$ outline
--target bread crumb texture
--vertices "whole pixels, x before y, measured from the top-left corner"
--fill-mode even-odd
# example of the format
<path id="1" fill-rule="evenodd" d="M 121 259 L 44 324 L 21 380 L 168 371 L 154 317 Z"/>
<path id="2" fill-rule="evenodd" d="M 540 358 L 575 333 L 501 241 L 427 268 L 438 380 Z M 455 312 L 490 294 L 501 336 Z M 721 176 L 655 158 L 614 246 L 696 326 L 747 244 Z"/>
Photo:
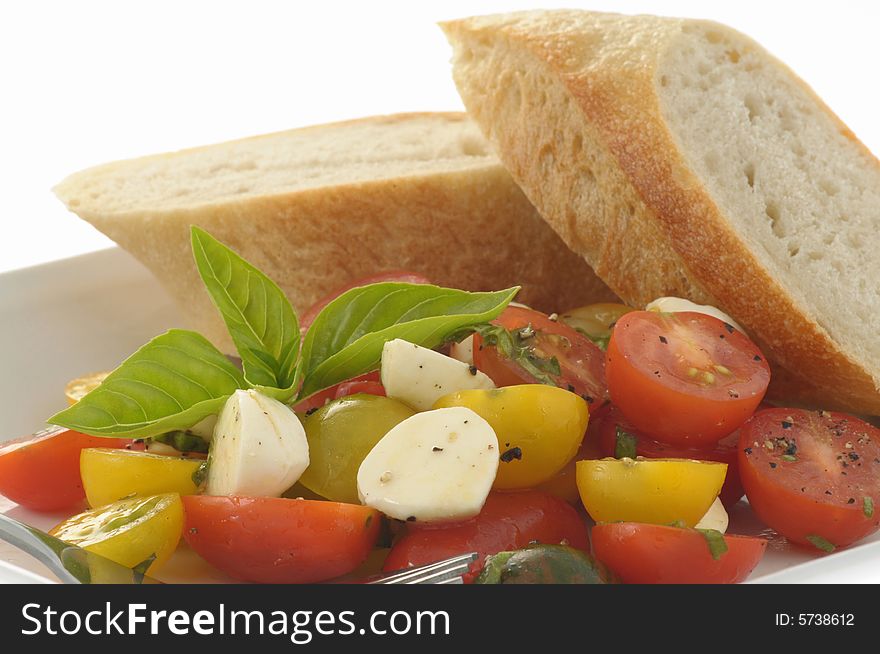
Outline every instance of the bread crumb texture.
<path id="1" fill-rule="evenodd" d="M 194 207 L 328 186 L 454 170 L 492 160 L 488 146 L 476 126 L 458 114 L 425 114 L 396 116 L 285 131 L 226 143 L 98 166 L 70 177 L 55 189 L 58 194 L 72 210 L 88 210 L 93 207 L 104 213 Z M 454 129 L 456 138 L 448 138 Z"/>
<path id="2" fill-rule="evenodd" d="M 742 239 L 761 262 L 832 337 L 857 356 L 869 360 L 871 369 L 880 371 L 880 296 L 880 230 L 880 170 L 876 159 L 800 80 L 749 40 L 731 30 L 709 23 L 686 23 L 658 63 L 656 81 L 664 119 L 688 162 Z"/>

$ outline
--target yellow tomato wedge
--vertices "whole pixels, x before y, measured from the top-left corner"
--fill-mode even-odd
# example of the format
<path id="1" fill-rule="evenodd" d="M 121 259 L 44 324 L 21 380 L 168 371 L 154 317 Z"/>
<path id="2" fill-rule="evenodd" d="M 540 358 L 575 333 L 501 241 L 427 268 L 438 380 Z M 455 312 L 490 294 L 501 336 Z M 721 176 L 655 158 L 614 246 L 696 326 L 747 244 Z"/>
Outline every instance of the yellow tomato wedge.
<path id="1" fill-rule="evenodd" d="M 166 562 L 176 548 L 182 532 L 184 521 L 183 505 L 178 494 L 171 493 L 149 497 L 127 499 L 74 516 L 51 529 L 50 534 L 64 541 L 81 547 L 128 567 L 141 566 L 140 570 L 152 574 Z"/>
<path id="2" fill-rule="evenodd" d="M 99 386 L 110 373 L 106 371 L 81 376 L 72 380 L 65 386 L 65 394 L 70 405 L 74 404 L 87 394 Z"/>
<path id="3" fill-rule="evenodd" d="M 492 390 L 467 390 L 449 394 L 436 401 L 433 408 L 464 407 L 472 409 L 492 426 L 498 439 L 500 461 L 493 489 L 520 489 L 531 488 L 548 480 L 565 467 L 578 451 L 587 427 L 589 413 L 586 401 L 576 394 L 556 387 L 539 384 L 529 384 L 504 387 Z"/>
<path id="4" fill-rule="evenodd" d="M 156 495 L 161 493 L 196 494 L 199 489 L 195 475 L 204 461 L 197 459 L 182 458 L 121 449 L 89 448 L 82 450 L 80 457 L 80 472 L 87 500 L 91 507 L 98 507 L 126 497 Z"/>
<path id="5" fill-rule="evenodd" d="M 683 459 L 607 459 L 581 461 L 577 463 L 577 483 L 581 499 L 587 511 L 596 522 L 615 522 L 619 521 L 664 524 L 682 523 L 687 527 L 693 527 L 708 510 L 719 493 L 726 475 L 727 464 Z"/>

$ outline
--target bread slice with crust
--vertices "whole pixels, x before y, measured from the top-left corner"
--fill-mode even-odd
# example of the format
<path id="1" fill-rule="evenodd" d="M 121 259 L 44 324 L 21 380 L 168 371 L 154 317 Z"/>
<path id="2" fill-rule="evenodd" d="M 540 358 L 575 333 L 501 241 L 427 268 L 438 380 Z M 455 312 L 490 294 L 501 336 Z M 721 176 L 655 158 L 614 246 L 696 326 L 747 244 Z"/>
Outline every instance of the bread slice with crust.
<path id="1" fill-rule="evenodd" d="M 189 244 L 189 225 L 201 226 L 276 280 L 300 313 L 318 299 L 349 282 L 385 270 L 407 269 L 425 275 L 437 284 L 473 290 L 488 290 L 523 285 L 519 300 L 550 312 L 615 297 L 579 256 L 571 252 L 538 214 L 496 158 L 477 127 L 462 113 L 424 113 L 374 117 L 284 132 L 104 165 L 74 174 L 55 187 L 58 197 L 72 210 L 141 260 L 159 279 L 177 301 L 189 324 L 231 353 L 232 343 L 196 272 Z"/>
<path id="2" fill-rule="evenodd" d="M 781 371 L 786 400 L 822 401 L 825 407 L 880 414 L 880 256 L 880 164 L 803 81 L 751 39 L 725 26 L 705 21 L 571 11 L 541 11 L 456 20 L 442 25 L 454 49 L 453 74 L 464 103 L 512 175 L 551 226 L 623 300 L 637 306 L 661 295 L 675 295 L 718 306 L 741 323 Z"/>

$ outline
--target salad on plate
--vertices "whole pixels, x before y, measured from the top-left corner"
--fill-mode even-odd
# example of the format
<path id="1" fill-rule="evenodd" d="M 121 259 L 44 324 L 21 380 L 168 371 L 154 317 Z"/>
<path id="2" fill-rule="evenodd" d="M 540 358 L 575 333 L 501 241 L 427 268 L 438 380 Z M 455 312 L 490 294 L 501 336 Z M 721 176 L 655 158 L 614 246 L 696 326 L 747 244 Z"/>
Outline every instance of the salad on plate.
<path id="1" fill-rule="evenodd" d="M 479 293 L 439 287 L 412 273 L 392 272 L 361 280 L 320 301 L 300 318 L 276 283 L 208 233 L 193 226 L 192 247 L 198 271 L 236 346 L 238 357 L 228 357 L 199 333 L 175 328 L 150 340 L 113 371 L 72 380 L 66 391 L 71 405 L 50 418 L 47 430 L 0 446 L 0 494 L 31 510 L 70 512 L 51 534 L 155 577 L 183 541 L 205 561 L 236 580 L 265 583 L 352 581 L 473 551 L 479 554 L 464 581 L 478 583 L 734 583 L 746 580 L 767 549 L 767 539 L 729 532 L 728 510 L 745 498 L 757 518 L 788 541 L 821 555 L 854 544 L 880 528 L 873 504 L 880 498 L 880 438 L 874 425 L 847 414 L 771 405 L 763 400 L 772 372 L 761 350 L 735 322 L 716 308 L 664 297 L 642 309 L 616 304 L 597 304 L 548 315 L 514 302 L 518 288 Z"/>

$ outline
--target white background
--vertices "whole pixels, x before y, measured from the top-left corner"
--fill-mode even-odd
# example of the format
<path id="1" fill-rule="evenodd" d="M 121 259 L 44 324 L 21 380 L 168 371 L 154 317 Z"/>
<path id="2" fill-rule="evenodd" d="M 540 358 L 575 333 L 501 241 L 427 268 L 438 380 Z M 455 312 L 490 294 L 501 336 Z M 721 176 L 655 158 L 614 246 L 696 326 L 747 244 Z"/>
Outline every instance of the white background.
<path id="1" fill-rule="evenodd" d="M 98 163 L 299 126 L 373 114 L 412 110 L 460 109 L 461 105 L 449 75 L 449 48 L 435 22 L 447 18 L 540 6 L 538 2 L 480 0 L 431 2 L 254 1 L 226 2 L 152 0 L 148 2 L 79 1 L 75 2 L 2 2 L 0 8 L 0 271 L 106 247 L 110 242 L 64 209 L 51 193 L 51 187 L 69 173 Z M 786 62 L 814 88 L 875 153 L 880 152 L 880 44 L 880 3 L 869 0 L 825 2 L 740 0 L 736 2 L 587 0 L 546 5 L 709 18 L 725 22 L 751 35 Z"/>

